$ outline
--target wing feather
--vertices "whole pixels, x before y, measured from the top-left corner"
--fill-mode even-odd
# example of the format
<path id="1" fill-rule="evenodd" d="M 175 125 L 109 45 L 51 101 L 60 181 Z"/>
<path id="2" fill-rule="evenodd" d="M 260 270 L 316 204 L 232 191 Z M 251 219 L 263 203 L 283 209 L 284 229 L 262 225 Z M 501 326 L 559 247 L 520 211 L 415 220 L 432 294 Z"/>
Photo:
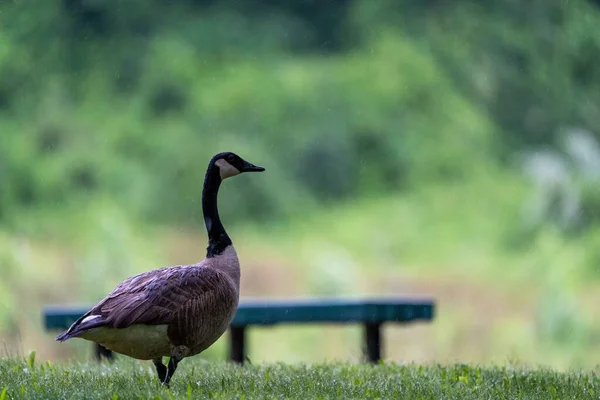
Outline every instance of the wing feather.
<path id="1" fill-rule="evenodd" d="M 108 295 L 79 319 L 65 332 L 57 337 L 57 340 L 65 340 L 79 335 L 87 330 L 102 326 L 114 328 L 125 328 L 133 324 L 161 325 L 177 323 L 177 317 L 183 307 L 215 292 L 221 291 L 234 283 L 223 273 L 210 267 L 200 266 L 178 266 L 164 268 L 137 275 L 127 279 L 120 284 Z M 90 320 L 90 316 L 98 316 Z M 85 318 L 89 319 L 83 322 Z"/>

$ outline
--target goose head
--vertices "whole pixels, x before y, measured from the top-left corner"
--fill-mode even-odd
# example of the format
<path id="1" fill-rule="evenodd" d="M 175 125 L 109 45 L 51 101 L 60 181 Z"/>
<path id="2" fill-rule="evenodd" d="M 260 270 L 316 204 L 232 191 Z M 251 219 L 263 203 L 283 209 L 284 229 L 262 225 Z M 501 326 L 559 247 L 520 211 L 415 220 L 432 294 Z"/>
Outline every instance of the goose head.
<path id="1" fill-rule="evenodd" d="M 218 154 L 213 157 L 212 164 L 218 168 L 221 180 L 246 172 L 260 172 L 265 171 L 265 167 L 257 166 L 243 159 L 235 153 L 229 152 L 224 152 Z"/>

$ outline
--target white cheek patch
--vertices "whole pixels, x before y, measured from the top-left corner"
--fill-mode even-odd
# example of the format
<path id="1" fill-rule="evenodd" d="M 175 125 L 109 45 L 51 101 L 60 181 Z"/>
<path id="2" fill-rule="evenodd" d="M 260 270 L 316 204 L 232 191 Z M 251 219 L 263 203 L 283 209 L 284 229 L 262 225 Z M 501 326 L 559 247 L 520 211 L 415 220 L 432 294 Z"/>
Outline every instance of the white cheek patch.
<path id="1" fill-rule="evenodd" d="M 220 159 L 215 162 L 215 163 L 219 168 L 220 172 L 220 176 L 222 180 L 227 178 L 233 176 L 240 174 L 240 171 L 229 163 L 224 159 Z"/>

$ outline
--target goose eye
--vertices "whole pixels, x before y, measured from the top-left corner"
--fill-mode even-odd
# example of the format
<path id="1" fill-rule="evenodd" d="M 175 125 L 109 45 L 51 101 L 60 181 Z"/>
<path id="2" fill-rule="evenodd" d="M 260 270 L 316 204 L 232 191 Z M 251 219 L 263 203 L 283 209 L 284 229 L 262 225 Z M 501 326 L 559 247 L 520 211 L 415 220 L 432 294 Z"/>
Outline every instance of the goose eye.
<path id="1" fill-rule="evenodd" d="M 227 161 L 232 162 L 236 159 L 235 158 L 232 154 L 229 154 L 227 157 Z"/>

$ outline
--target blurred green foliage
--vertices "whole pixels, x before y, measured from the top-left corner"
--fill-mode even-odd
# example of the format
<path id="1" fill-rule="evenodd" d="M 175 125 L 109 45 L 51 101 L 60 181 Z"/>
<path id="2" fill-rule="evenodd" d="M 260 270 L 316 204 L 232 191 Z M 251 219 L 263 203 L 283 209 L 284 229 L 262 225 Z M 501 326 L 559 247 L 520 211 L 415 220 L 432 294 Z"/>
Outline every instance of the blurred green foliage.
<path id="1" fill-rule="evenodd" d="M 469 1 L 347 0 L 180 0 L 56 0 L 38 1 L 8 0 L 0 2 L 0 269 L 0 334 L 28 334 L 27 344 L 39 338 L 39 305 L 51 301 L 96 301 L 125 276 L 158 266 L 185 247 L 165 243 L 175 234 L 158 231 L 158 226 L 202 228 L 200 197 L 206 164 L 215 152 L 230 150 L 267 169 L 268 175 L 252 175 L 223 186 L 221 215 L 246 243 L 244 259 L 291 266 L 284 275 L 298 274 L 290 287 L 309 294 L 359 293 L 388 286 L 376 284 L 381 276 L 395 293 L 393 274 L 399 271 L 440 283 L 445 308 L 436 324 L 435 358 L 486 357 L 491 348 L 504 355 L 516 349 L 523 358 L 562 365 L 595 360 L 600 327 L 588 305 L 595 304 L 588 285 L 599 280 L 600 188 L 600 8 L 597 1 L 571 0 L 473 2 Z M 468 332 L 478 332 L 473 322 L 496 310 L 493 305 L 478 314 L 468 314 L 482 298 L 462 304 L 458 294 L 444 296 L 444 274 L 461 276 L 465 286 L 452 289 L 461 294 L 481 280 L 489 293 L 521 287 L 516 305 L 504 303 L 511 315 L 494 314 L 485 341 L 474 343 Z M 306 345 L 301 355 L 319 357 L 327 346 L 319 330 L 312 337 L 303 332 L 287 335 Z M 296 356 L 288 343 L 268 356 Z M 285 255 L 268 253 L 257 238 L 265 240 Z M 264 342 L 275 343 L 274 337 L 260 336 Z M 547 348 L 560 349 L 555 358 Z"/>
<path id="2" fill-rule="evenodd" d="M 218 150 L 231 149 L 269 168 L 271 186 L 259 188 L 252 180 L 241 180 L 232 190 L 249 200 L 232 208 L 237 220 L 289 215 L 308 204 L 338 200 L 364 194 L 406 190 L 423 182 L 459 180 L 494 169 L 497 162 L 530 144 L 551 145 L 563 126 L 594 130 L 600 123 L 600 64 L 599 8 L 590 2 L 553 0 L 525 5 L 513 0 L 478 5 L 471 2 L 347 1 L 294 1 L 283 3 L 272 1 L 109 1 L 54 0 L 41 3 L 21 1 L 4 2 L 0 16 L 0 129 L 3 137 L 0 146 L 0 219 L 10 226 L 31 209 L 78 207 L 104 195 L 137 217 L 180 223 L 198 223 L 202 175 L 209 157 Z"/>

